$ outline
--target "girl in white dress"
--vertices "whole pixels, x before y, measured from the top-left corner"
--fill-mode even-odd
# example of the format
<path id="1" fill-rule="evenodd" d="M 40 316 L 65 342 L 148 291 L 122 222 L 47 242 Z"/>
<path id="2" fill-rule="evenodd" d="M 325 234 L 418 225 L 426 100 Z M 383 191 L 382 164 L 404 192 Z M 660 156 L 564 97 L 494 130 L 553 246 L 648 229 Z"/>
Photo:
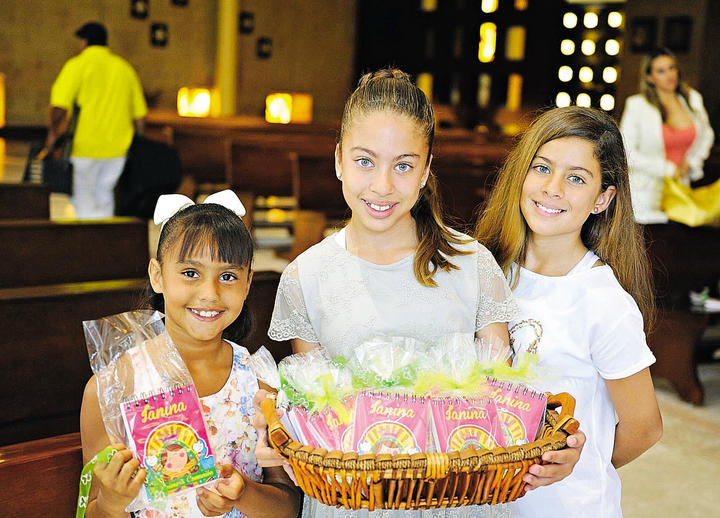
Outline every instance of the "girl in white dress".
<path id="1" fill-rule="evenodd" d="M 346 227 L 304 252 L 284 270 L 280 283 L 268 336 L 276 340 L 292 340 L 295 353 L 323 346 L 331 356 L 347 355 L 365 340 L 379 335 L 412 337 L 430 344 L 443 335 L 462 333 L 508 342 L 507 323 L 519 314 L 503 273 L 488 250 L 475 240 L 444 226 L 435 177 L 430 170 L 435 121 L 433 111 L 424 93 L 402 71 L 389 69 L 363 76 L 346 105 L 335 155 L 336 173 L 352 215 Z M 374 511 L 370 516 L 434 517 L 513 516 L 513 505 L 420 511 Z M 368 511 L 349 511 L 326 506 L 306 497 L 302 516 L 315 517 L 368 516 Z M 578 458 L 580 447 L 561 453 L 556 466 L 546 468 L 555 480 L 567 475 Z M 582 436 L 576 442 L 581 448 Z"/>
<path id="2" fill-rule="evenodd" d="M 537 353 L 540 362 L 560 374 L 539 388 L 555 393 L 568 392 L 576 398 L 575 414 L 589 439 L 572 474 L 559 483 L 535 490 L 517 501 L 520 516 L 545 517 L 556 516 L 621 517 L 620 482 L 616 469 L 639 456 L 656 442 L 662 434 L 662 423 L 649 371 L 654 358 L 647 345 L 644 332 L 652 323 L 653 300 L 648 263 L 641 233 L 633 220 L 626 158 L 621 134 L 612 119 L 600 111 L 577 107 L 551 109 L 533 122 L 508 158 L 477 227 L 476 238 L 488 246 L 507 275 L 523 315 L 510 324 L 510 338 L 516 352 L 525 350 Z"/>

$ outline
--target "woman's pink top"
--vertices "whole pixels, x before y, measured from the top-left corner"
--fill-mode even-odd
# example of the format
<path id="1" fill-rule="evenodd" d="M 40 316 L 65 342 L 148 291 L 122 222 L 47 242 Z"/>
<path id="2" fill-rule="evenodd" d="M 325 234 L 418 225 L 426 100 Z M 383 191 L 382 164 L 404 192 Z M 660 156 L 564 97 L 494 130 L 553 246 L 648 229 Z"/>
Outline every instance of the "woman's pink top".
<path id="1" fill-rule="evenodd" d="M 665 147 L 666 159 L 671 162 L 679 166 L 682 163 L 687 152 L 690 148 L 696 136 L 696 130 L 694 124 L 684 128 L 673 128 L 663 123 L 662 128 L 663 138 Z"/>

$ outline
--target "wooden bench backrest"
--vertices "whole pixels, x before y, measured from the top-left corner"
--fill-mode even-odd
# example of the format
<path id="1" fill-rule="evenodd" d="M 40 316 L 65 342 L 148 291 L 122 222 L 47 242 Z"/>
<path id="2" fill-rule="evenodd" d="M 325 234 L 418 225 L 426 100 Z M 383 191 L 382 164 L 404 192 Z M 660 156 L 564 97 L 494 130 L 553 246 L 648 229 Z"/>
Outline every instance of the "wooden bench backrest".
<path id="1" fill-rule="evenodd" d="M 0 183 L 0 220 L 5 219 L 24 219 L 28 218 L 49 219 L 50 195 L 50 189 L 45 185 L 41 184 L 19 183 Z"/>
<path id="2" fill-rule="evenodd" d="M 83 467 L 80 437 L 78 432 L 34 441 L 26 442 L 0 447 L 0 508 L 3 516 L 12 517 L 70 517 L 75 516 L 78 495 L 80 475 Z"/>
<path id="3" fill-rule="evenodd" d="M 139 306 L 145 279 L 122 281 L 110 281 L 0 290 L 0 311 L 8 323 L 3 330 L 3 338 L 0 342 L 0 353 L 7 371 L 0 378 L 0 406 L 4 409 L 0 416 L 0 445 L 41 438 L 64 433 L 79 431 L 79 411 L 84 387 L 91 374 L 82 322 L 126 311 Z"/>
<path id="4" fill-rule="evenodd" d="M 267 147 L 250 146 L 243 144 L 233 143 L 231 149 L 231 160 L 226 181 L 233 190 L 249 192 L 259 196 L 292 196 L 292 185 L 293 169 L 297 166 L 295 153 Z"/>
<path id="5" fill-rule="evenodd" d="M 350 213 L 342 193 L 342 185 L 336 176 L 334 157 L 332 155 L 320 157 L 316 156 L 298 155 L 298 165 L 294 178 L 294 188 L 298 209 L 302 210 L 315 211 L 325 214 L 329 220 L 339 220 L 349 217 Z"/>
<path id="6" fill-rule="evenodd" d="M 50 221 L 34 220 L 0 221 L 0 244 L 11 253 L 4 254 L 4 266 L 0 271 L 0 288 L 17 287 L 100 280 L 145 277 L 149 258 L 147 222 L 137 219 L 126 218 L 100 221 Z"/>

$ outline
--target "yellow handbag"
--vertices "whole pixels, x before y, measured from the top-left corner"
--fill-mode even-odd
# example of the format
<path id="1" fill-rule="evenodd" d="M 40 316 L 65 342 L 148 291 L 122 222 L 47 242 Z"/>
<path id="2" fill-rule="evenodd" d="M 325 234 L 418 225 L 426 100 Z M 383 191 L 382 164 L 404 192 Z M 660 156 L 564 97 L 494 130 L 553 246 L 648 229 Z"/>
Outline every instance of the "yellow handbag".
<path id="1" fill-rule="evenodd" d="M 712 184 L 694 189 L 670 177 L 665 177 L 661 205 L 662 210 L 666 213 L 669 219 L 690 226 L 720 226 L 720 179 Z"/>

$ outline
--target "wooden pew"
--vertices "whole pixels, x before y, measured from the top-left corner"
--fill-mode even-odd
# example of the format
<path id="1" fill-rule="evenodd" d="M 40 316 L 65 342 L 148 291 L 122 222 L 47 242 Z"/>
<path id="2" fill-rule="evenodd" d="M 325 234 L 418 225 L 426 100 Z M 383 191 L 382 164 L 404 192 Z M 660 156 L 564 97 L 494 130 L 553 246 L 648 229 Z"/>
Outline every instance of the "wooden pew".
<path id="1" fill-rule="evenodd" d="M 91 375 L 82 322 L 140 307 L 146 282 L 143 278 L 120 280 L 0 289 L 0 312 L 5 323 L 0 348 L 6 372 L 0 379 L 0 406 L 4 409 L 0 416 L 0 445 L 79 431 L 79 411 L 84 386 Z"/>
<path id="2" fill-rule="evenodd" d="M 0 220 L 11 219 L 26 219 L 30 218 L 45 219 L 49 219 L 50 207 L 50 189 L 45 185 L 41 184 L 19 183 L 0 183 Z"/>
<path id="3" fill-rule="evenodd" d="M 173 131 L 173 143 L 177 149 L 184 174 L 192 177 L 196 183 L 224 184 L 228 173 L 228 165 L 230 161 L 230 147 L 231 141 L 223 132 L 201 133 L 195 134 Z"/>
<path id="4" fill-rule="evenodd" d="M 230 163 L 227 169 L 226 181 L 233 190 L 251 193 L 257 196 L 293 196 L 293 171 L 296 167 L 297 157 L 295 153 L 276 148 L 252 146 L 242 143 L 231 143 Z"/>
<path id="5" fill-rule="evenodd" d="M 290 341 L 277 342 L 269 338 L 267 334 L 269 328 L 277 290 L 281 273 L 272 271 L 256 271 L 253 276 L 253 281 L 246 303 L 252 312 L 254 322 L 251 333 L 243 343 L 251 353 L 255 352 L 259 347 L 264 345 L 271 353 L 277 362 L 292 353 Z"/>
<path id="6" fill-rule="evenodd" d="M 476 222 L 478 214 L 489 195 L 496 177 L 497 165 L 480 160 L 463 160 L 453 156 L 451 160 L 440 158 L 433 160 L 432 169 L 437 178 L 444 210 L 448 217 L 449 222 L 461 230 L 471 233 Z"/>
<path id="7" fill-rule="evenodd" d="M 708 323 L 708 315 L 691 309 L 689 301 L 689 291 L 699 292 L 706 286 L 710 288 L 712 296 L 718 297 L 718 282 L 720 275 L 720 228 L 704 227 L 690 227 L 674 222 L 662 225 L 645 225 L 644 230 L 657 293 L 658 319 L 657 325 L 648 337 L 648 343 L 658 361 L 650 368 L 653 375 L 666 378 L 676 390 L 683 400 L 699 405 L 703 403 L 703 390 L 697 375 L 696 346 Z"/>
<path id="8" fill-rule="evenodd" d="M 7 252 L 4 257 L 5 265 L 0 271 L 0 288 L 5 288 L 125 278 L 140 278 L 145 277 L 149 258 L 147 222 L 132 218 L 117 218 L 109 220 L 85 221 L 54 221 L 32 220 L 0 221 L 0 241 Z"/>
<path id="9" fill-rule="evenodd" d="M 80 433 L 72 433 L 39 440 L 19 443 L 0 447 L 0 508 L 3 516 L 12 517 L 49 516 L 58 517 L 75 517 L 80 475 L 83 468 Z"/>

